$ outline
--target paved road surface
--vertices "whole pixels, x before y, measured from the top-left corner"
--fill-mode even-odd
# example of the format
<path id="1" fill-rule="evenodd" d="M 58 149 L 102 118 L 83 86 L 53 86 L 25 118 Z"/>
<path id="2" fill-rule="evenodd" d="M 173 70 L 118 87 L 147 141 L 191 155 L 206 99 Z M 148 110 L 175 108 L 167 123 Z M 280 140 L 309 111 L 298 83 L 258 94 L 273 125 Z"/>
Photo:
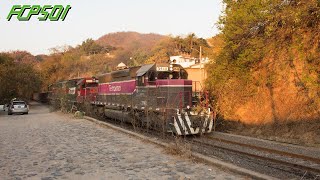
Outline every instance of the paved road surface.
<path id="1" fill-rule="evenodd" d="M 154 145 L 146 143 L 113 130 L 101 127 L 87 120 L 70 118 L 70 116 L 59 113 L 50 113 L 47 107 L 36 104 L 31 105 L 31 110 L 29 115 L 17 115 L 9 116 L 1 112 L 0 115 L 0 179 L 107 179 L 216 179 L 238 179 L 243 177 L 213 167 L 195 163 L 178 157 L 167 154 L 160 148 Z"/>

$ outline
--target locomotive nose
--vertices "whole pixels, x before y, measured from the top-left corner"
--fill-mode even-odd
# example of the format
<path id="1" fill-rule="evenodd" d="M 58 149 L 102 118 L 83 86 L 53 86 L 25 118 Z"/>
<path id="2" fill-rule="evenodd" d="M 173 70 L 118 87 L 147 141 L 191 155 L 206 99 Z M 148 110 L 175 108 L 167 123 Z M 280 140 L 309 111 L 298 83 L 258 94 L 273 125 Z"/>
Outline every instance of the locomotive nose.
<path id="1" fill-rule="evenodd" d="M 200 113 L 191 111 L 185 111 L 181 112 L 181 114 L 178 110 L 177 112 L 173 118 L 172 129 L 172 131 L 178 135 L 192 135 L 205 133 L 209 133 L 212 131 L 213 125 L 213 117 L 211 112 L 209 111 L 205 113 L 203 112 Z"/>

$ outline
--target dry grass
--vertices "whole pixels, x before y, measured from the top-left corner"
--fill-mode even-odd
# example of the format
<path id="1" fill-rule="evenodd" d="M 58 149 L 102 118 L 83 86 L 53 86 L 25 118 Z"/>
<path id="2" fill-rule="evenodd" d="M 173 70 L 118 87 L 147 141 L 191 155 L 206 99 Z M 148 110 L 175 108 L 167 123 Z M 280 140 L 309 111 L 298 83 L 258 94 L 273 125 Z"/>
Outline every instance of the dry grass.
<path id="1" fill-rule="evenodd" d="M 192 152 L 191 145 L 181 137 L 176 137 L 174 142 L 170 143 L 168 147 L 164 150 L 169 154 L 176 155 L 186 158 L 191 158 L 192 156 Z"/>

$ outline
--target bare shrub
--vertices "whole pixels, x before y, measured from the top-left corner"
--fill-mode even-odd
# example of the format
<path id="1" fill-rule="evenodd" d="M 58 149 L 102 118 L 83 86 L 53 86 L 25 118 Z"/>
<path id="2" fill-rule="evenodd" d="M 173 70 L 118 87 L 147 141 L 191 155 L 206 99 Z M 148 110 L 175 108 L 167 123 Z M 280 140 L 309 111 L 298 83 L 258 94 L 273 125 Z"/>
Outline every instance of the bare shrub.
<path id="1" fill-rule="evenodd" d="M 170 154 L 177 155 L 181 156 L 185 158 L 190 158 L 192 157 L 192 153 L 191 144 L 190 144 L 184 139 L 180 137 L 175 137 L 175 138 L 174 142 L 170 143 L 168 147 L 166 148 L 166 152 Z"/>
<path id="2" fill-rule="evenodd" d="M 83 119 L 85 115 L 85 112 L 80 111 L 76 111 L 74 114 L 74 117 L 78 119 Z"/>

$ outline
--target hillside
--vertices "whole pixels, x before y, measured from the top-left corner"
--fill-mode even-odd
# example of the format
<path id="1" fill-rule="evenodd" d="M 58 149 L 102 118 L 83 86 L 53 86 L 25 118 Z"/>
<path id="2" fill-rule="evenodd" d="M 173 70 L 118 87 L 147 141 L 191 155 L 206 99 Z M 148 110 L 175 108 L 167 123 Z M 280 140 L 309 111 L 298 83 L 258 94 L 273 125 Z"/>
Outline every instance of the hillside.
<path id="1" fill-rule="evenodd" d="M 165 36 L 154 34 L 142 34 L 135 32 L 120 32 L 114 33 L 107 34 L 98 39 L 99 40 L 87 39 L 75 47 L 67 47 L 60 51 L 59 50 L 55 51 L 50 55 L 41 57 L 40 64 L 41 75 L 44 83 L 43 88 L 45 89 L 47 85 L 59 81 L 79 77 L 95 76 L 104 73 L 111 71 L 118 63 L 123 62 L 128 65 L 137 65 L 141 64 L 152 55 L 152 48 L 164 38 L 167 36 Z"/>
<path id="2" fill-rule="evenodd" d="M 121 62 L 124 62 L 125 64 L 133 66 L 141 64 L 152 55 L 151 49 L 157 44 L 167 37 L 162 35 L 156 34 L 143 34 L 135 32 L 116 32 L 114 33 L 110 33 L 103 36 L 96 40 L 96 43 L 101 46 L 105 47 L 112 46 L 115 50 L 110 53 L 113 57 L 110 63 L 111 67 Z"/>
<path id="3" fill-rule="evenodd" d="M 150 33 L 151 34 L 143 34 L 136 32 L 116 32 L 114 33 L 110 33 L 105 35 L 101 37 L 97 40 L 96 41 L 99 45 L 106 46 L 112 46 L 117 48 L 121 48 L 125 50 L 135 50 L 140 49 L 149 50 L 153 48 L 154 45 L 167 36 L 162 35 Z"/>

